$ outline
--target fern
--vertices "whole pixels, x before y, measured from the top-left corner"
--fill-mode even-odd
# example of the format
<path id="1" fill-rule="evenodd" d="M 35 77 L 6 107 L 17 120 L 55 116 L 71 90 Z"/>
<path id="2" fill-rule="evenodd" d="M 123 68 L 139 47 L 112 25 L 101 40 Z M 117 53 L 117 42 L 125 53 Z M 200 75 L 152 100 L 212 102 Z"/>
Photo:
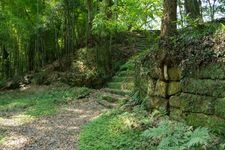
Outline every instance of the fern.
<path id="1" fill-rule="evenodd" d="M 191 135 L 189 142 L 188 141 L 187 145 L 189 148 L 193 146 L 200 145 L 207 145 L 207 143 L 210 139 L 210 137 L 208 129 L 203 127 L 198 127 L 200 128 L 195 129 Z"/>
<path id="2" fill-rule="evenodd" d="M 192 127 L 188 126 L 183 123 L 176 122 L 174 121 L 164 120 L 160 122 L 159 122 L 156 128 L 151 128 L 143 132 L 142 136 L 143 136 L 148 139 L 152 139 L 148 141 L 150 141 L 152 145 L 156 145 L 156 149 L 159 150 L 184 150 L 192 148 L 199 148 L 202 146 L 206 146 L 207 144 L 211 139 L 208 128 L 198 128 L 194 130 Z"/>

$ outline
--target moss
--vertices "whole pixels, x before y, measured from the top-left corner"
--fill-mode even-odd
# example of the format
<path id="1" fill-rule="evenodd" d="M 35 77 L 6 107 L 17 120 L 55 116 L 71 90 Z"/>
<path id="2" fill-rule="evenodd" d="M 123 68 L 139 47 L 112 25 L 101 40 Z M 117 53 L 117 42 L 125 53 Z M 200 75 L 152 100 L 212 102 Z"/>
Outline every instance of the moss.
<path id="1" fill-rule="evenodd" d="M 128 77 L 129 76 L 130 77 L 134 75 L 134 71 L 126 70 L 128 71 L 122 71 L 117 74 L 117 76 L 124 77 Z"/>
<path id="2" fill-rule="evenodd" d="M 149 79 L 148 75 L 144 74 L 139 74 L 136 76 L 135 83 L 135 87 L 137 91 L 138 89 L 141 99 L 143 99 L 147 96 L 148 88 L 148 83 Z"/>
<path id="3" fill-rule="evenodd" d="M 162 81 L 158 80 L 156 84 L 155 94 L 156 96 L 165 97 L 167 96 L 167 83 Z"/>
<path id="4" fill-rule="evenodd" d="M 225 119 L 225 98 L 221 99 L 218 99 L 215 106 L 215 114 Z"/>
<path id="5" fill-rule="evenodd" d="M 178 96 L 171 96 L 169 100 L 170 106 L 177 108 L 180 108 L 181 106 L 181 98 Z"/>
<path id="6" fill-rule="evenodd" d="M 153 79 L 149 79 L 149 80 L 145 82 L 148 84 L 147 91 L 147 95 L 150 96 L 154 96 L 156 85 L 156 81 Z"/>
<path id="7" fill-rule="evenodd" d="M 140 120 L 143 120 L 143 115 L 139 114 L 121 113 L 114 113 L 116 112 L 112 113 L 105 114 L 96 119 L 89 123 L 82 129 L 80 137 L 79 149 L 82 150 L 114 150 L 118 149 L 122 150 L 135 149 L 150 149 L 151 144 L 146 145 L 147 144 L 144 140 L 141 136 L 141 132 L 138 128 Z"/>
<path id="8" fill-rule="evenodd" d="M 211 97 L 195 95 L 190 94 L 186 94 L 182 93 L 180 96 L 181 106 L 180 106 L 182 110 L 186 112 L 201 113 L 210 114 L 214 114 L 215 98 Z"/>
<path id="9" fill-rule="evenodd" d="M 190 74 L 190 77 L 202 79 L 225 79 L 225 64 L 223 63 L 212 63 L 210 64 L 209 64 L 205 66 L 200 67 L 199 69 Z"/>
<path id="10" fill-rule="evenodd" d="M 171 96 L 172 95 L 178 94 L 181 90 L 180 82 L 171 82 L 168 84 L 168 88 L 167 95 Z"/>
<path id="11" fill-rule="evenodd" d="M 130 82 L 134 81 L 134 77 L 121 77 L 115 76 L 114 78 L 113 76 L 112 82 L 119 82 L 126 81 Z"/>
<path id="12" fill-rule="evenodd" d="M 188 115 L 187 114 L 186 120 L 188 124 L 198 127 L 196 126 L 204 126 L 209 128 L 219 133 L 225 134 L 225 120 L 221 118 L 214 116 L 208 116 L 204 114 L 200 114 L 192 113 Z"/>
<path id="13" fill-rule="evenodd" d="M 182 110 L 172 107 L 170 107 L 170 118 L 174 120 L 184 121 L 183 116 L 182 117 L 183 113 Z"/>
<path id="14" fill-rule="evenodd" d="M 150 108 L 161 110 L 165 112 L 167 111 L 168 99 L 163 98 L 159 97 L 150 97 L 149 99 L 149 103 L 148 103 L 150 106 Z"/>
<path id="15" fill-rule="evenodd" d="M 221 98 L 225 97 L 225 81 L 217 80 L 207 80 L 191 79 L 187 79 L 183 82 L 182 83 L 182 91 L 185 92 L 190 93 L 203 95 L 216 97 Z"/>
<path id="16" fill-rule="evenodd" d="M 181 76 L 182 72 L 180 68 L 176 67 L 171 67 L 173 68 L 169 68 L 168 71 L 169 80 L 176 81 L 180 80 L 181 78 Z"/>

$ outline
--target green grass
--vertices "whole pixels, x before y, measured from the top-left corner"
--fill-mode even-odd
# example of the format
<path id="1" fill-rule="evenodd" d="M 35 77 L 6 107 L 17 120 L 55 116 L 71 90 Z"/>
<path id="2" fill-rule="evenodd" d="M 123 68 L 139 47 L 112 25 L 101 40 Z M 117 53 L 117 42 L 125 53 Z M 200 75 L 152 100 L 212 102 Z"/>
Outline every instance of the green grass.
<path id="1" fill-rule="evenodd" d="M 141 135 L 142 131 L 140 127 L 140 122 L 144 120 L 142 119 L 144 115 L 139 113 L 125 113 L 116 111 L 113 112 L 104 114 L 95 120 L 91 122 L 85 126 L 84 127 L 81 132 L 79 149 L 82 150 L 95 150 L 99 149 L 104 150 L 114 150 L 121 149 L 119 150 L 138 149 L 143 149 L 150 148 L 148 144 L 144 141 Z"/>
<path id="2" fill-rule="evenodd" d="M 16 113 L 29 115 L 35 117 L 50 115 L 57 113 L 58 107 L 59 105 L 67 103 L 70 101 L 74 100 L 78 97 L 87 93 L 91 91 L 90 90 L 86 88 L 82 88 L 74 87 L 75 88 L 67 87 L 50 87 L 46 88 L 45 86 L 45 89 L 43 89 L 39 88 L 35 90 L 21 91 L 17 90 L 9 92 L 0 93 L 0 112 L 5 112 L 7 115 L 7 112 L 14 112 Z"/>
<path id="3" fill-rule="evenodd" d="M 84 126 L 81 131 L 80 137 L 79 150 L 134 150 L 138 149 L 155 150 L 173 150 L 177 149 L 181 150 L 192 149 L 213 149 L 223 150 L 225 147 L 224 141 L 224 137 L 219 137 L 212 133 L 206 128 L 200 127 L 196 129 L 183 123 L 175 121 L 169 120 L 169 118 L 159 112 L 153 112 L 151 115 L 144 111 L 141 107 L 137 107 L 137 109 L 130 112 L 126 112 L 121 110 L 114 110 L 102 115 L 96 119 Z"/>

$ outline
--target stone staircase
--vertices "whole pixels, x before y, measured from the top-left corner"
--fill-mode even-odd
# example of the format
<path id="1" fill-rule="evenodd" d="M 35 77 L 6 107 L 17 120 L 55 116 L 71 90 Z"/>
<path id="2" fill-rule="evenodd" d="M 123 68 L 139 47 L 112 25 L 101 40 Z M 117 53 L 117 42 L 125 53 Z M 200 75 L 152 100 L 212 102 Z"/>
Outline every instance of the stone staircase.
<path id="1" fill-rule="evenodd" d="M 134 70 L 135 64 L 133 59 L 129 59 L 131 60 L 129 61 L 120 67 L 119 71 L 118 71 L 109 83 L 107 83 L 106 87 L 100 90 L 98 98 L 98 103 L 99 103 L 104 106 L 109 108 L 113 108 L 121 105 L 127 102 L 130 98 L 130 96 L 134 88 Z"/>

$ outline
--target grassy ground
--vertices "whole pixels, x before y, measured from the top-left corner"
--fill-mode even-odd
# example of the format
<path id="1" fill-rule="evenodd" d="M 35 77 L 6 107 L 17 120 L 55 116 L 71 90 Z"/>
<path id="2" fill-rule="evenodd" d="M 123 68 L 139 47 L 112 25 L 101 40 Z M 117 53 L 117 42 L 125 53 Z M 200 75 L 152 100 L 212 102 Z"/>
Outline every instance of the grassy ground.
<path id="1" fill-rule="evenodd" d="M 115 110 L 111 112 L 106 113 L 95 120 L 84 126 L 81 132 L 79 150 L 99 150 L 97 149 L 105 150 L 114 150 L 121 149 L 119 150 L 138 149 L 161 150 L 184 150 L 188 149 L 199 150 L 204 149 L 221 150 L 225 150 L 224 138 L 217 136 L 212 133 L 206 128 L 201 127 L 194 129 L 194 128 L 183 123 L 170 120 L 165 116 L 160 113 L 150 114 L 150 115 L 141 109 L 137 107 L 138 109 L 128 112 L 121 110 Z"/>
<path id="2" fill-rule="evenodd" d="M 0 112 L 5 112 L 5 114 L 7 113 L 14 112 L 16 113 L 29 115 L 34 117 L 38 117 L 46 115 L 51 115 L 56 113 L 57 111 L 57 107 L 61 104 L 68 103 L 68 102 L 73 100 L 80 96 L 87 94 L 90 90 L 86 88 L 79 88 L 77 87 L 73 88 L 65 86 L 63 87 L 39 87 L 31 90 L 23 91 L 16 90 L 16 91 L 5 92 L 0 94 Z"/>
<path id="3" fill-rule="evenodd" d="M 31 121 L 36 118 L 38 118 L 42 116 L 53 115 L 57 113 L 59 109 L 58 109 L 60 105 L 62 105 L 74 100 L 79 97 L 81 97 L 90 93 L 90 90 L 86 88 L 73 87 L 73 88 L 66 86 L 53 86 L 47 87 L 43 86 L 41 87 L 32 87 L 29 89 L 22 91 L 18 90 L 10 91 L 0 92 L 0 124 L 6 122 L 6 120 L 13 120 L 19 124 L 23 125 L 21 124 L 27 123 Z M 0 128 L 0 143 L 2 143 L 4 139 L 7 135 L 6 131 Z"/>
<path id="4" fill-rule="evenodd" d="M 121 111 L 114 111 L 102 115 L 102 116 L 86 125 L 81 132 L 80 139 L 80 145 L 79 149 L 82 150 L 98 150 L 96 149 L 106 150 L 121 149 L 119 150 L 138 149 L 144 149 L 148 147 L 148 144 L 143 140 L 141 136 L 142 130 L 140 124 L 143 123 L 144 118 L 144 114 L 142 113 L 125 113 Z"/>

